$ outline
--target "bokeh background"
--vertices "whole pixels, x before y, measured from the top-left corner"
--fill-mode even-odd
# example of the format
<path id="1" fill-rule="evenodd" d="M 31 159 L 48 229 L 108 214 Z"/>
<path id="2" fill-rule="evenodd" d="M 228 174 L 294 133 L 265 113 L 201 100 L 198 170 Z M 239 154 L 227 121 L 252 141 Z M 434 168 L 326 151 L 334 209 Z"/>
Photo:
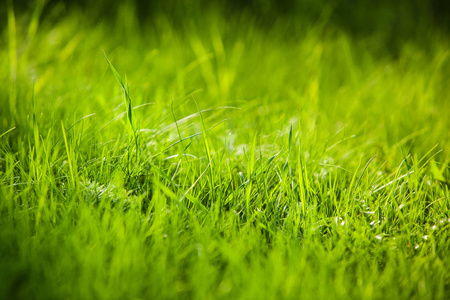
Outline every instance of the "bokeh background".
<path id="1" fill-rule="evenodd" d="M 398 43 L 414 40 L 425 45 L 427 40 L 426 33 L 430 30 L 437 30 L 448 33 L 450 26 L 450 3 L 445 0 L 431 0 L 427 1 L 413 0 L 403 0 L 393 1 L 385 0 L 375 1 L 325 0 L 242 0 L 215 1 L 199 0 L 182 1 L 170 0 L 166 1 L 144 0 L 117 1 L 101 0 L 95 1 L 81 0 L 49 0 L 40 2 L 45 3 L 41 18 L 53 17 L 62 18 L 71 10 L 80 10 L 94 22 L 116 21 L 124 7 L 133 11 L 140 24 L 151 24 L 154 17 L 161 14 L 167 15 L 175 23 L 182 26 L 184 22 L 190 19 L 200 18 L 212 10 L 219 11 L 232 22 L 237 20 L 243 15 L 250 15 L 257 20 L 263 26 L 270 26 L 281 18 L 290 20 L 294 24 L 315 23 L 327 9 L 328 19 L 328 25 L 337 27 L 356 37 L 362 37 L 383 31 L 386 41 L 394 42 L 396 46 L 390 45 L 390 50 L 394 50 Z M 14 6 L 17 13 L 22 14 L 34 9 L 36 2 L 24 0 L 13 0 Z M 5 2 L 0 8 L 1 15 L 6 16 L 6 7 Z M 1 24 L 6 26 L 6 18 L 2 18 Z M 295 34 L 294 27 L 287 34 Z"/>

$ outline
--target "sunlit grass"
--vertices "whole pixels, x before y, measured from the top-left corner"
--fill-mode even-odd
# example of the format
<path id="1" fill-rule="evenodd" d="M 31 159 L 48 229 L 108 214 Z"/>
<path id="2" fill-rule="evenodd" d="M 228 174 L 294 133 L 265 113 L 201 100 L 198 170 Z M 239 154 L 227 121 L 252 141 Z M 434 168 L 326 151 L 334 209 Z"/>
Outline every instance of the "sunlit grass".
<path id="1" fill-rule="evenodd" d="M 450 107 L 447 84 L 450 77 L 449 42 L 438 34 L 426 50 L 413 43 L 405 43 L 397 57 L 370 49 L 368 40 L 353 37 L 327 24 L 326 16 L 309 25 L 281 21 L 264 30 L 250 17 L 231 21 L 212 13 L 179 29 L 165 15 L 156 16 L 152 26 L 141 28 L 130 10 L 124 9 L 117 23 L 92 24 L 81 12 L 74 11 L 59 19 L 51 15 L 38 23 L 41 6 L 32 14 L 18 17 L 8 9 L 8 27 L 1 32 L 0 66 L 0 178 L 0 297 L 50 299 L 145 299 L 149 298 L 246 299 L 280 298 L 349 299 L 444 299 L 450 296 L 450 261 L 449 257 L 450 199 L 449 191 Z"/>

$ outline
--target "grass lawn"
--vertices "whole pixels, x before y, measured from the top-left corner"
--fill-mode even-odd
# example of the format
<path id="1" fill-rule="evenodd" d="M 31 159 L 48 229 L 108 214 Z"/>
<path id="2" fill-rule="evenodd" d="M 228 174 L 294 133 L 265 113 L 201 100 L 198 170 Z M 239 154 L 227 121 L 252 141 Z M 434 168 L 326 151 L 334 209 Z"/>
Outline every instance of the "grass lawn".
<path id="1" fill-rule="evenodd" d="M 123 3 L 114 17 L 95 20 L 89 12 L 52 3 L 49 8 L 42 0 L 22 13 L 7 0 L 0 29 L 0 247 L 0 299 L 450 299 L 450 51 L 450 39 L 443 33 L 426 26 L 419 42 L 410 38 L 393 45 L 382 29 L 367 35 L 356 35 L 329 22 L 331 8 L 325 7 L 315 20 L 304 21 L 284 17 L 265 23 L 249 14 L 227 16 L 213 7 L 182 20 L 160 12 L 144 23 L 135 17 L 136 7 Z"/>

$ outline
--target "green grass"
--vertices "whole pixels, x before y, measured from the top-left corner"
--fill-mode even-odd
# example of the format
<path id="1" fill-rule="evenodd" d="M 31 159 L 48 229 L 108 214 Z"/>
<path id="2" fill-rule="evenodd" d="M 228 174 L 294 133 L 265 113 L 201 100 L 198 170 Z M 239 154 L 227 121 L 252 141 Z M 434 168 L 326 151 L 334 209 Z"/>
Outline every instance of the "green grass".
<path id="1" fill-rule="evenodd" d="M 16 15 L 9 1 L 7 28 L 2 29 L 0 46 L 0 93 L 0 299 L 9 299 L 401 299 L 448 299 L 450 295 L 450 168 L 450 99 L 447 88 L 450 75 L 449 40 L 443 35 L 429 30 L 427 49 L 413 42 L 404 42 L 396 57 L 370 46 L 384 41 L 381 36 L 354 37 L 328 24 L 326 14 L 313 24 L 292 23 L 290 19 L 263 28 L 250 16 L 243 15 L 240 20 L 229 20 L 212 12 L 179 27 L 165 14 L 155 16 L 151 26 L 142 27 L 133 17 L 133 11 L 125 4 L 115 22 L 92 23 L 81 11 L 61 12 L 58 5 L 44 18 L 39 17 L 42 7 L 38 5 L 33 13 Z"/>

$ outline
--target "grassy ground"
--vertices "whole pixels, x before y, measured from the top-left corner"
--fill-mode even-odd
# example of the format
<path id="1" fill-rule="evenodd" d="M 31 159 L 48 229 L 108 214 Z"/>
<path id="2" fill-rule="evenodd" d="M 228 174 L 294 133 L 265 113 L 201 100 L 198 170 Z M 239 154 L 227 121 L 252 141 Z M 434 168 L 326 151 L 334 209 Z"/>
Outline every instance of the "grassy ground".
<path id="1" fill-rule="evenodd" d="M 163 14 L 154 17 L 151 26 L 144 26 L 133 18 L 133 10 L 124 4 L 115 22 L 91 22 L 81 11 L 63 12 L 56 7 L 39 22 L 39 7 L 30 14 L 15 14 L 9 5 L 7 23 L 1 34 L 0 66 L 0 299 L 285 299 L 450 299 L 450 195 L 449 191 L 450 105 L 448 87 L 450 75 L 449 42 L 443 35 L 429 30 L 425 46 L 405 41 L 394 56 L 384 49 L 382 33 L 358 38 L 327 24 L 327 10 L 314 23 L 302 24 L 285 20 L 264 27 L 249 15 L 230 20 L 212 12 L 194 20 L 184 20 L 181 25 Z"/>

